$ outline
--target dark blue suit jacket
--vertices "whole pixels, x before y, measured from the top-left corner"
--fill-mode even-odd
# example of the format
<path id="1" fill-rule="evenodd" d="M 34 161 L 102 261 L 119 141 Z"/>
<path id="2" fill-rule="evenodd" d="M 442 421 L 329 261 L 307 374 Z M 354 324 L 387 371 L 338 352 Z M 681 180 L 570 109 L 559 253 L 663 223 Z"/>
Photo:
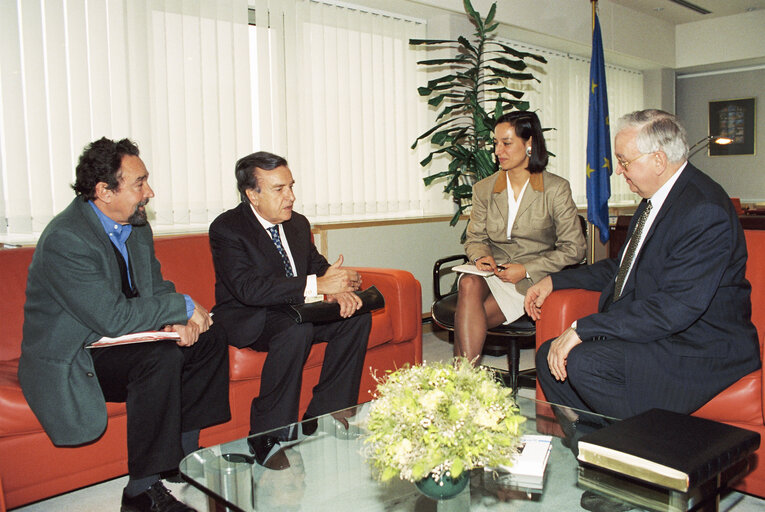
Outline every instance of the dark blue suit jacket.
<path id="1" fill-rule="evenodd" d="M 290 304 L 303 303 L 307 274 L 323 275 L 330 265 L 313 244 L 308 219 L 294 211 L 290 220 L 283 223 L 284 230 L 297 271 L 297 277 L 286 278 L 282 260 L 271 238 L 254 215 L 249 204 L 243 202 L 236 207 L 221 214 L 210 226 L 209 235 L 216 277 L 215 294 L 214 321 L 222 325 L 227 335 L 229 344 L 239 347 L 249 346 L 260 336 L 264 325 L 266 308 Z"/>
<path id="2" fill-rule="evenodd" d="M 693 411 L 729 385 L 760 366 L 759 348 L 756 330 L 751 321 L 750 285 L 745 278 L 747 254 L 743 231 L 729 197 L 719 185 L 689 163 L 676 181 L 647 234 L 619 300 L 612 302 L 615 277 L 626 243 L 617 259 L 607 259 L 586 267 L 552 274 L 554 289 L 579 288 L 601 291 L 599 312 L 578 320 L 577 332 L 582 340 L 598 342 L 627 341 L 626 380 L 636 411 L 644 403 L 686 412 Z M 647 204 L 643 201 L 633 217 L 628 236 L 632 233 L 637 219 Z"/>

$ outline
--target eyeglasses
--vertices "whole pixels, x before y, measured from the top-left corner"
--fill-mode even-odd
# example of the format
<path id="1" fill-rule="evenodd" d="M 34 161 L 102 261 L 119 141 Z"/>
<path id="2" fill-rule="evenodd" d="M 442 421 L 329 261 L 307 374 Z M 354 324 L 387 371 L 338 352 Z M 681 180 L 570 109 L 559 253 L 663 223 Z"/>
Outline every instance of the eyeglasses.
<path id="1" fill-rule="evenodd" d="M 651 152 L 653 153 L 644 153 L 628 161 L 624 161 L 618 157 L 616 157 L 616 159 L 618 163 L 623 169 L 627 170 L 629 166 L 630 165 L 634 162 L 645 156 L 654 154 L 656 152 Z"/>

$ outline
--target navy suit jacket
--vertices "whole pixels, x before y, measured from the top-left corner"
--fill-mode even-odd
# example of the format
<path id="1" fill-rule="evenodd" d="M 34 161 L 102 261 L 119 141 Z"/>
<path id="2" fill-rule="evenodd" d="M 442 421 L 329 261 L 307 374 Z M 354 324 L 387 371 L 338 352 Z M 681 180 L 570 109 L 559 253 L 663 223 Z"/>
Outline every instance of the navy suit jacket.
<path id="1" fill-rule="evenodd" d="M 719 185 L 689 163 L 676 181 L 649 230 L 619 299 L 613 302 L 615 276 L 626 245 L 621 249 L 619 258 L 604 260 L 588 266 L 552 274 L 554 289 L 579 288 L 601 291 L 599 312 L 578 320 L 577 332 L 583 341 L 627 340 L 626 385 L 633 389 L 635 403 L 653 398 L 664 400 L 662 405 L 690 412 L 741 377 L 760 367 L 757 333 L 751 319 L 750 285 L 745 277 L 747 253 L 743 231 L 729 197 Z M 646 205 L 644 200 L 633 217 L 627 240 Z"/>
<path id="2" fill-rule="evenodd" d="M 209 235 L 216 277 L 215 294 L 214 321 L 222 325 L 227 335 L 229 344 L 239 347 L 249 346 L 256 341 L 264 327 L 266 308 L 303 302 L 307 276 L 311 274 L 322 276 L 330 265 L 313 244 L 308 219 L 294 211 L 291 218 L 282 224 L 297 271 L 297 277 L 286 277 L 282 260 L 270 236 L 256 218 L 249 204 L 242 202 L 236 207 L 221 214 L 210 226 Z"/>

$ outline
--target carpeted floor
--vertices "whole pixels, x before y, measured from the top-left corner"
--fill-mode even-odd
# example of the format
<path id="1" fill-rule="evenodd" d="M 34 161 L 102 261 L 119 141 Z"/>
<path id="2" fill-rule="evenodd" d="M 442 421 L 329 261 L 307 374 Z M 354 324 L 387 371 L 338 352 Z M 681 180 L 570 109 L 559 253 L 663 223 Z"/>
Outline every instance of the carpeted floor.
<path id="1" fill-rule="evenodd" d="M 121 495 L 128 477 L 121 477 L 115 479 L 32 504 L 12 510 L 16 512 L 46 512 L 57 511 L 98 512 L 119 510 Z M 445 361 L 451 359 L 452 347 L 448 342 L 448 336 L 446 332 L 438 330 L 434 331 L 430 323 L 424 323 L 423 328 L 423 357 L 425 361 Z M 738 493 L 729 493 L 721 502 L 720 510 L 731 512 L 765 512 L 765 500 Z M 201 512 L 214 509 L 208 507 L 207 497 L 200 491 L 187 484 L 166 484 L 175 496 Z M 484 356 L 482 364 L 502 369 L 507 369 L 507 360 L 505 356 Z M 521 351 L 520 369 L 533 368 L 533 347 Z M 531 502 L 524 504 L 538 510 L 548 510 L 556 512 L 562 512 L 566 510 L 554 505 L 537 508 Z M 518 392 L 524 396 L 533 397 L 533 389 L 522 389 Z M 519 503 L 520 508 L 512 507 L 513 511 L 527 508 Z M 569 510 L 584 510 L 578 507 Z"/>

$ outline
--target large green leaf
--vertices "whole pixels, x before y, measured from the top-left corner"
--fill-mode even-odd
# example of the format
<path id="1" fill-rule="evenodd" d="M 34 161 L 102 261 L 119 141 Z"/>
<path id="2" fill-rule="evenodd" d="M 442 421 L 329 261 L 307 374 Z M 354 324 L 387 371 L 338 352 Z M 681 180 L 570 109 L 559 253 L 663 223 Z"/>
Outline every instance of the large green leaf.
<path id="1" fill-rule="evenodd" d="M 501 43 L 497 41 L 492 41 L 490 42 L 499 46 L 506 52 L 516 57 L 524 59 L 527 58 L 531 58 L 539 62 L 543 63 L 547 63 L 546 59 L 542 56 L 526 52 L 522 52 L 515 49 L 505 44 Z"/>
<path id="2" fill-rule="evenodd" d="M 458 42 L 462 45 L 463 49 L 465 49 L 472 53 L 472 54 L 477 56 L 479 51 L 475 48 L 473 46 L 468 39 L 463 36 L 459 36 L 461 37 L 458 37 Z"/>
<path id="3" fill-rule="evenodd" d="M 483 27 L 483 22 L 480 15 L 474 8 L 469 0 L 463 0 L 463 5 L 466 12 L 471 19 L 472 22 L 481 30 Z"/>
<path id="4" fill-rule="evenodd" d="M 440 39 L 409 39 L 409 45 L 440 45 L 445 43 L 458 44 L 458 42 L 454 40 Z"/>
<path id="5" fill-rule="evenodd" d="M 469 61 L 469 57 L 462 54 L 452 58 L 431 59 L 419 61 L 418 60 L 417 64 L 422 65 L 433 65 L 456 64 L 465 64 L 465 61 Z"/>
<path id="6" fill-rule="evenodd" d="M 522 60 L 513 60 L 503 57 L 497 57 L 495 58 L 487 59 L 483 62 L 493 62 L 504 65 L 508 67 L 516 70 L 521 71 L 527 68 L 526 63 Z"/>

